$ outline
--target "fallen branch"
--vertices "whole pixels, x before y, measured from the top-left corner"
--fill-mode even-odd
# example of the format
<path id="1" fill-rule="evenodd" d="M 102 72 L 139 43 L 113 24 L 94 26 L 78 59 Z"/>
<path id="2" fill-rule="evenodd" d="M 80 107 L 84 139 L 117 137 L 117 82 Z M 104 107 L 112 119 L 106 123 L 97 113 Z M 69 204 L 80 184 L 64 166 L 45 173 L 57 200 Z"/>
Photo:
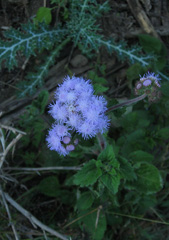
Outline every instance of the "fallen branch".
<path id="1" fill-rule="evenodd" d="M 2 199 L 3 202 L 6 209 L 6 210 L 10 223 L 11 226 L 16 240 L 20 240 L 19 239 L 16 229 L 15 228 L 14 222 L 13 224 L 12 219 L 8 205 L 5 198 L 4 193 L 0 185 L 0 192 Z"/>
<path id="2" fill-rule="evenodd" d="M 81 167 L 76 167 L 78 166 L 73 167 L 69 167 L 59 166 L 57 167 L 50 167 L 34 168 L 27 168 L 11 167 L 7 167 L 2 169 L 4 170 L 19 171 L 34 171 L 32 172 L 46 171 L 61 170 L 71 170 L 76 171 L 81 170 Z"/>
<path id="3" fill-rule="evenodd" d="M 58 237 L 58 238 L 63 240 L 67 240 L 69 239 L 65 236 L 59 233 L 53 229 L 47 226 L 41 222 L 28 211 L 25 209 L 9 196 L 7 192 L 6 194 L 4 191 L 4 196 L 7 201 L 22 214 L 31 222 L 35 229 L 36 227 L 37 229 L 37 226 L 41 228 L 43 232 L 44 231 L 45 231 L 53 235 L 54 236 Z M 1 195 L 2 195 L 1 191 L 0 194 Z"/>
<path id="4" fill-rule="evenodd" d="M 16 138 L 13 139 L 2 154 L 1 153 L 0 162 L 0 170 L 5 160 L 5 158 L 10 149 L 16 144 L 23 135 L 19 133 L 16 137 Z"/>

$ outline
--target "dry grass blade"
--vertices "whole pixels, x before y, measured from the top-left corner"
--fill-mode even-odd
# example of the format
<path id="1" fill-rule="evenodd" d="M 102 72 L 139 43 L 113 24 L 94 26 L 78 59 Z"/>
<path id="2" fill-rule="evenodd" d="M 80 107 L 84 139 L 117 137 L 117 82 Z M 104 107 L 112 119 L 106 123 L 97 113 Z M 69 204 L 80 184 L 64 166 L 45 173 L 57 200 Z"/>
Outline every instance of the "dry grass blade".
<path id="1" fill-rule="evenodd" d="M 58 237 L 58 238 L 63 240 L 67 240 L 69 239 L 65 236 L 59 233 L 53 229 L 49 227 L 41 222 L 28 211 L 25 209 L 20 205 L 6 193 L 4 191 L 4 196 L 6 200 L 7 201 L 16 209 L 30 221 L 35 228 L 37 228 L 37 226 L 42 229 L 42 230 L 47 232 L 53 235 L 54 236 Z M 2 196 L 1 192 L 0 193 Z"/>

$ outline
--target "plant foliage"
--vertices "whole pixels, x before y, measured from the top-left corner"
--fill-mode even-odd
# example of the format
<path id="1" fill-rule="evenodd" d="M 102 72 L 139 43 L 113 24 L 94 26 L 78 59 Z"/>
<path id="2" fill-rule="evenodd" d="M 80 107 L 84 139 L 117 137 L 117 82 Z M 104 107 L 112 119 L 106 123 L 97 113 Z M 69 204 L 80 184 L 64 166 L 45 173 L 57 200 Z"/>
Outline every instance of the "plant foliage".
<path id="1" fill-rule="evenodd" d="M 128 47 L 126 42 L 122 41 L 117 43 L 112 39 L 107 39 L 100 33 L 101 29 L 96 20 L 101 17 L 105 13 L 110 10 L 107 0 L 101 4 L 94 0 L 91 1 L 87 0 L 83 1 L 71 0 L 69 4 L 69 14 L 65 24 L 52 28 L 48 25 L 51 21 L 51 9 L 43 7 L 38 10 L 34 23 L 29 22 L 21 26 L 21 29 L 16 29 L 12 28 L 8 31 L 4 32 L 4 38 L 0 43 L 0 63 L 5 62 L 5 66 L 10 70 L 15 66 L 17 66 L 17 55 L 21 54 L 28 58 L 33 55 L 38 55 L 46 48 L 49 52 L 48 57 L 43 61 L 42 65 L 34 69 L 35 72 L 28 73 L 25 80 L 17 85 L 23 92 L 17 95 L 21 97 L 34 94 L 37 88 L 42 87 L 44 78 L 46 77 L 49 67 L 53 65 L 55 60 L 68 42 L 73 42 L 73 49 L 78 46 L 82 52 L 90 56 L 98 52 L 101 46 L 105 47 L 110 54 L 115 53 L 120 61 L 127 61 L 132 64 L 137 63 L 144 67 L 148 67 L 153 63 L 155 58 L 153 54 L 158 54 L 159 59 L 155 66 L 159 66 L 158 70 L 162 70 L 166 63 L 165 58 L 164 49 L 159 41 L 158 44 L 159 47 L 154 50 L 153 48 L 149 49 L 146 47 L 148 42 L 150 46 L 148 36 L 140 36 L 140 41 L 143 48 L 137 45 L 130 48 Z M 103 92 L 107 90 L 106 88 L 96 85 L 96 92 Z M 53 4 L 57 4 L 61 7 L 63 3 L 57 2 Z M 146 54 L 142 53 L 144 48 Z M 155 41 L 152 37 L 152 42 Z M 63 5 L 65 8 L 65 3 Z"/>

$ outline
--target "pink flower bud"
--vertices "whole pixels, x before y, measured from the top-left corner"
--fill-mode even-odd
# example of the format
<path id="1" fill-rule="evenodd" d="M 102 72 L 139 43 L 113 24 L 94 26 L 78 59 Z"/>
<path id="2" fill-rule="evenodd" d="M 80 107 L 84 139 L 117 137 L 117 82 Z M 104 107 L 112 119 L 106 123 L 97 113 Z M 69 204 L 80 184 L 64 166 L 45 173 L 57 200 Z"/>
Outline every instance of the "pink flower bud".
<path id="1" fill-rule="evenodd" d="M 148 79 L 144 81 L 143 84 L 144 86 L 148 86 L 151 85 L 152 81 L 149 79 Z"/>
<path id="2" fill-rule="evenodd" d="M 63 143 L 67 144 L 71 141 L 70 137 L 67 136 L 63 137 L 63 141 L 62 139 Z"/>
<path id="3" fill-rule="evenodd" d="M 67 145 L 66 148 L 67 151 L 73 151 L 75 149 L 74 145 L 70 144 L 71 145 Z"/>

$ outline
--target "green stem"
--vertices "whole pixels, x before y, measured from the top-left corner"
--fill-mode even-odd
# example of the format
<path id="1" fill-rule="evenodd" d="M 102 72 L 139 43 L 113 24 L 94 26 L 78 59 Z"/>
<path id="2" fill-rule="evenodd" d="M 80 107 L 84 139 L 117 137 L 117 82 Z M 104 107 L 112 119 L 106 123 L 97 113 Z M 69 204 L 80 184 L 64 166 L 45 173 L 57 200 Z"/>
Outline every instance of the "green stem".
<path id="1" fill-rule="evenodd" d="M 137 216 L 130 215 L 118 213 L 116 212 L 112 212 L 110 213 L 116 215 L 130 218 L 139 220 L 146 221 L 154 223 L 162 224 L 169 225 L 169 223 L 167 222 L 160 221 L 146 218 L 144 218 Z"/>
<path id="2" fill-rule="evenodd" d="M 142 95 L 136 98 L 129 100 L 126 101 L 122 103 L 120 103 L 109 108 L 107 110 L 105 113 L 107 113 L 111 111 L 122 107 L 128 105 L 135 103 L 144 99 L 147 95 L 145 94 Z"/>

